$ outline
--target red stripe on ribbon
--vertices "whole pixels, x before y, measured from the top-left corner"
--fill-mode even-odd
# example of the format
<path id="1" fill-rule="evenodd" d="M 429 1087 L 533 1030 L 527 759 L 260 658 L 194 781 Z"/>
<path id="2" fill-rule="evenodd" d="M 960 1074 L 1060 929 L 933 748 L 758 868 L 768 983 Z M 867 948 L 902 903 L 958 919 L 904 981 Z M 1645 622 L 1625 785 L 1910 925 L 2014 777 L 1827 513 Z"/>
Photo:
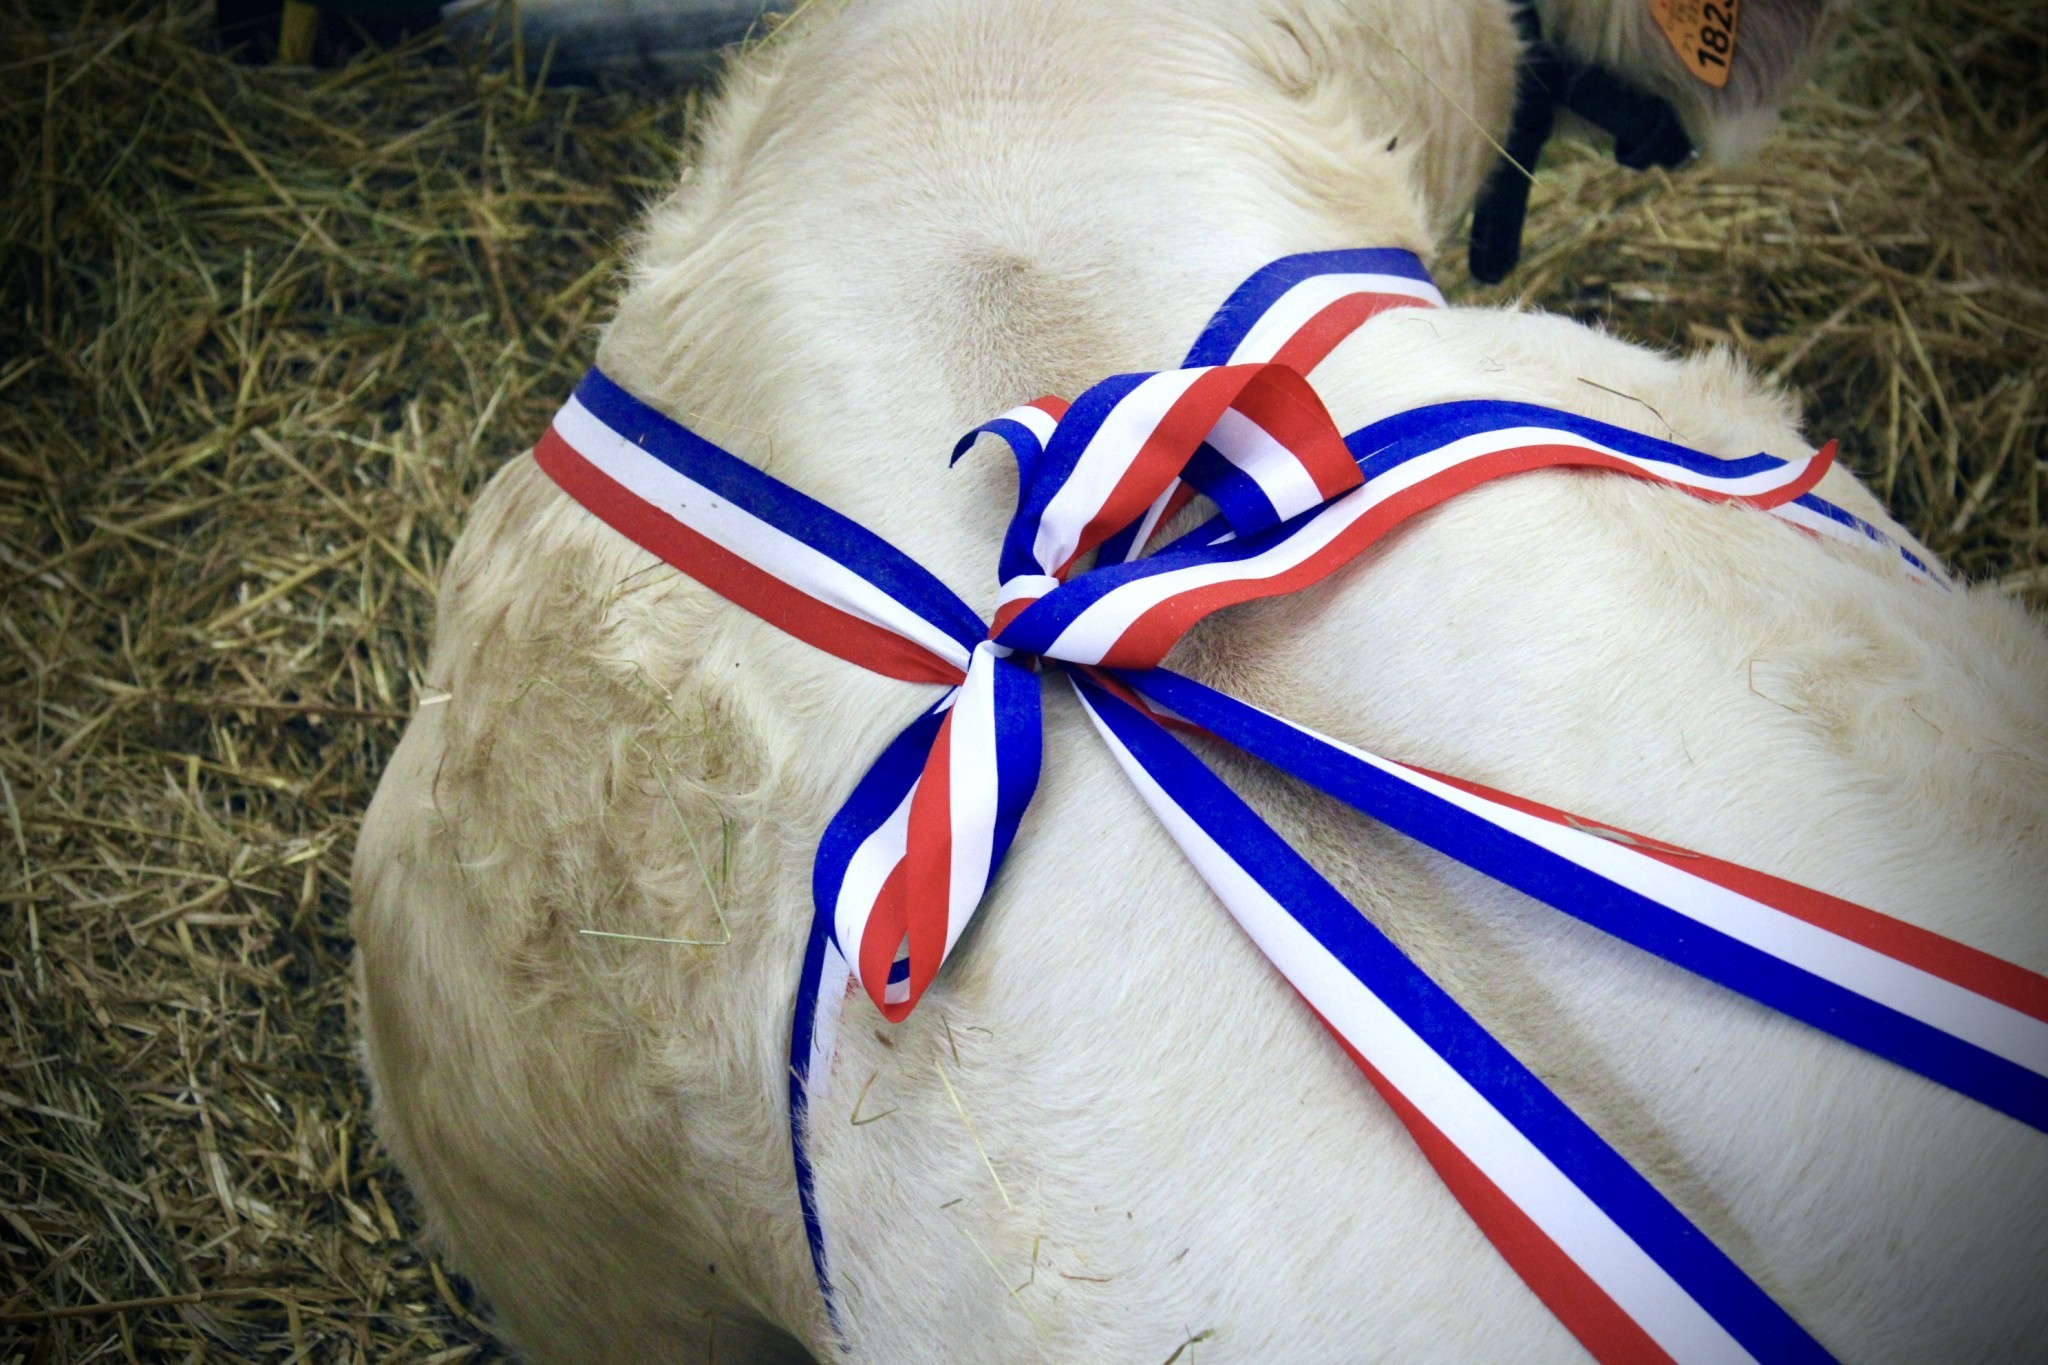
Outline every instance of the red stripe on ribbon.
<path id="1" fill-rule="evenodd" d="M 570 496 L 627 538 L 750 613 L 835 656 L 876 673 L 906 681 L 958 684 L 965 674 L 949 662 L 900 635 L 831 606 L 787 583 L 657 509 L 590 462 L 550 426 L 534 449 L 535 462 Z"/>
<path id="2" fill-rule="evenodd" d="M 1048 567 L 1053 576 L 1064 577 L 1075 561 L 1130 523 L 1141 518 L 1161 493 L 1167 489 L 1247 380 L 1246 367 L 1216 367 L 1199 376 L 1170 406 L 1151 431 L 1109 495 L 1102 502 L 1079 533 L 1074 553 L 1065 564 Z"/>
<path id="3" fill-rule="evenodd" d="M 1162 710 L 1115 675 L 1092 666 L 1085 666 L 1079 669 L 1094 684 L 1163 727 L 1171 731 L 1214 742 L 1223 743 L 1212 732 L 1185 719 Z"/>
<path id="4" fill-rule="evenodd" d="M 1362 292 L 1344 296 L 1327 305 L 1308 320 L 1272 357 L 1272 363 L 1286 366 L 1306 375 L 1358 327 L 1380 313 L 1399 307 L 1435 307 L 1429 300 L 1408 295 Z"/>
<path id="5" fill-rule="evenodd" d="M 1298 370 L 1275 363 L 1261 367 L 1230 405 L 1289 451 L 1310 477 L 1325 501 L 1362 484 L 1364 475 L 1320 397 Z"/>
<path id="6" fill-rule="evenodd" d="M 1005 627 L 1021 613 L 1040 599 L 1033 597 L 1021 597 L 1002 604 L 996 609 L 992 618 L 988 637 L 993 640 L 999 636 Z"/>
<path id="7" fill-rule="evenodd" d="M 1052 572 L 1063 577 L 1074 561 L 1144 515 L 1161 493 L 1168 489 L 1226 411 L 1234 408 L 1262 428 L 1298 462 L 1326 499 L 1360 484 L 1363 476 L 1321 400 L 1300 374 L 1274 364 L 1219 366 L 1200 376 L 1169 406 L 1111 492 L 1082 530 L 1073 558 Z"/>
<path id="8" fill-rule="evenodd" d="M 1310 1003 L 1309 1008 L 1399 1118 L 1446 1186 L 1493 1246 L 1558 1320 L 1603 1365 L 1675 1365 L 1674 1359 L 1455 1144 L 1369 1062 Z"/>
<path id="9" fill-rule="evenodd" d="M 2001 958 L 1872 909 L 1787 880 L 1537 803 L 1471 782 L 1412 765 L 1405 765 L 1449 786 L 1561 826 L 1621 837 L 1630 848 L 1680 871 L 1706 880 L 2039 1020 L 2048 1023 L 2048 978 Z"/>
<path id="10" fill-rule="evenodd" d="M 859 980 L 878 1009 L 889 1022 L 899 1022 L 906 1017 L 916 1002 L 915 992 L 903 1002 L 889 1004 L 884 998 L 896 951 L 904 940 L 906 911 L 905 888 L 907 860 L 900 860 L 885 879 L 866 920 L 861 942 L 857 947 Z"/>
<path id="11" fill-rule="evenodd" d="M 1810 459 L 1793 482 L 1769 493 L 1742 497 L 1736 500 L 1763 510 L 1768 510 L 1791 503 L 1813 490 L 1833 465 L 1836 455 L 1836 442 L 1830 439 Z M 1685 489 L 1703 498 L 1710 498 L 1715 495 L 1699 490 Z"/>

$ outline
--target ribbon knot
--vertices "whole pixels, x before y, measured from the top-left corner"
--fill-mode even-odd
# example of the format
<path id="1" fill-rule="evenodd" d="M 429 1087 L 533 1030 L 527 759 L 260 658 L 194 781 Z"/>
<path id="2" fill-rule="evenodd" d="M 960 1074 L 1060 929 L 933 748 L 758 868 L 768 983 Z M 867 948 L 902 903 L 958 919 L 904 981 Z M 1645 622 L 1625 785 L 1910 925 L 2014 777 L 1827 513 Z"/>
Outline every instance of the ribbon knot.
<path id="1" fill-rule="evenodd" d="M 1007 442 L 1019 469 L 1018 504 L 998 560 L 1003 582 L 986 639 L 972 647 L 960 684 L 898 739 L 910 749 L 897 763 L 878 763 L 882 787 L 849 800 L 825 840 L 875 851 L 864 861 L 880 865 L 902 840 L 895 866 L 872 885 L 874 867 L 818 882 L 821 895 L 835 894 L 834 930 L 840 949 L 878 1009 L 892 1021 L 906 1016 L 929 986 L 999 869 L 1036 786 L 1042 744 L 1038 663 L 1151 667 L 1201 617 L 1235 599 L 1228 593 L 1140 612 L 1131 629 L 1108 638 L 1101 603 L 1133 575 L 1116 575 L 1169 513 L 1198 490 L 1215 501 L 1233 537 L 1270 532 L 1362 484 L 1363 475 L 1332 418 L 1301 373 L 1269 361 L 1111 377 L 1071 403 L 1044 397 L 972 429 L 955 447 L 955 461 L 986 433 Z M 910 781 L 879 825 L 871 822 L 906 776 Z M 1096 568 L 1076 572 L 1091 551 L 1099 554 Z M 914 777 L 907 760 L 924 746 Z"/>

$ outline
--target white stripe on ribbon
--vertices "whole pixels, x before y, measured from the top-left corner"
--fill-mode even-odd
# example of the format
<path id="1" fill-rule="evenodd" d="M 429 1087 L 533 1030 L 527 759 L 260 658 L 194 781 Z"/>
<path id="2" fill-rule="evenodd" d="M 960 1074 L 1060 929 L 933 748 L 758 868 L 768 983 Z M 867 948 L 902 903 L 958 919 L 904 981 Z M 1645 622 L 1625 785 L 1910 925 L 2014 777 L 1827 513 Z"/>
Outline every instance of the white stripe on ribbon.
<path id="1" fill-rule="evenodd" d="M 1042 449 L 1051 439 L 1059 423 L 1050 413 L 1034 405 L 1027 404 L 1004 412 L 997 420 L 1010 420 L 1026 427 L 1037 439 Z"/>
<path id="2" fill-rule="evenodd" d="M 986 643 L 977 647 L 952 709 L 948 773 L 951 837 L 946 939 L 939 958 L 948 956 L 976 908 L 989 881 L 1000 792 L 995 707 L 996 646 Z"/>
<path id="3" fill-rule="evenodd" d="M 846 566 L 719 496 L 620 435 L 572 396 L 553 419 L 558 434 L 587 461 L 655 509 L 755 566 L 773 566 L 773 575 L 830 606 L 906 638 L 964 671 L 970 658 L 961 643 Z"/>
<path id="4" fill-rule="evenodd" d="M 1795 500 L 1771 509 L 1774 515 L 1799 528 L 1835 541 L 1863 548 L 1893 551 L 1909 571 L 1946 585 L 1948 579 L 1931 560 L 1916 563 L 1904 546 L 1878 528 L 1857 517 L 1857 525 L 1848 525 L 1805 506 Z"/>
<path id="5" fill-rule="evenodd" d="M 1216 895 L 1270 961 L 1336 1031 L 1680 1365 L 1735 1365 L 1755 1358 L 1535 1145 L 1303 927 L 1164 790 L 1076 689 L 1097 730 L 1143 799 Z"/>
<path id="6" fill-rule="evenodd" d="M 857 963 L 872 912 L 886 881 L 904 858 L 911 803 L 917 788 L 915 781 L 889 817 L 866 837 L 848 861 L 834 904 L 834 934 L 844 956 Z"/>
<path id="7" fill-rule="evenodd" d="M 1126 550 L 1123 563 L 1139 557 L 1145 552 L 1151 538 L 1155 533 L 1182 481 L 1177 476 L 1148 508 Z"/>
<path id="8" fill-rule="evenodd" d="M 1173 406 L 1209 369 L 1168 370 L 1148 377 L 1117 402 L 1088 441 L 1070 476 L 1048 503 L 1040 517 L 1033 548 L 1034 557 L 1047 572 L 1057 572 L 1073 557 L 1082 531 L 1105 504 L 1150 437 Z"/>
<path id="9" fill-rule="evenodd" d="M 1015 601 L 1024 599 L 1037 600 L 1060 586 L 1060 580 L 1049 575 L 1021 574 L 1002 583 L 999 588 L 997 602 L 997 611 Z"/>
<path id="10" fill-rule="evenodd" d="M 1670 483 L 1712 492 L 1731 498 L 1753 497 L 1769 493 L 1795 481 L 1813 458 L 1788 461 L 1744 476 L 1721 476 L 1617 449 L 1568 430 L 1530 425 L 1481 432 L 1459 439 L 1408 460 L 1374 477 L 1372 484 L 1387 482 L 1389 493 L 1402 491 L 1459 464 L 1503 451 L 1532 446 L 1570 446 L 1622 461 Z"/>
<path id="11" fill-rule="evenodd" d="M 1279 297 L 1244 335 L 1230 357 L 1231 364 L 1268 362 L 1310 321 L 1328 305 L 1352 294 L 1367 293 L 1406 296 L 1421 306 L 1445 307 L 1443 296 L 1433 284 L 1399 275 L 1362 273 L 1317 275 L 1296 284 Z"/>
<path id="12" fill-rule="evenodd" d="M 1208 443 L 1231 464 L 1255 482 L 1283 522 L 1315 507 L 1327 500 L 1298 457 L 1257 422 L 1233 407 L 1224 411 L 1208 435 Z"/>

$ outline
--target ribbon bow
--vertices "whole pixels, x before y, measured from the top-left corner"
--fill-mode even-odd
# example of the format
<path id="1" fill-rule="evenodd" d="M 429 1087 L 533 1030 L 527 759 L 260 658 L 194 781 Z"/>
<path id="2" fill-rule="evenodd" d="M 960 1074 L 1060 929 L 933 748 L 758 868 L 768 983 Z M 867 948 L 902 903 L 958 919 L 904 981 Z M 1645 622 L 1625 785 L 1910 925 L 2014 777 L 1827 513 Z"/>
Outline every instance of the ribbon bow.
<path id="1" fill-rule="evenodd" d="M 886 755 L 827 830 L 817 868 L 818 904 L 831 906 L 835 937 L 877 1008 L 890 1020 L 903 1019 L 927 989 L 995 876 L 1037 784 L 1041 747 L 1039 661 L 1134 668 L 1153 667 L 1196 620 L 1226 604 L 1287 589 L 1240 571 L 1221 576 L 1204 591 L 1146 591 L 1146 584 L 1175 563 L 1171 558 L 1106 565 L 1075 575 L 1076 563 L 1117 533 L 1167 508 L 1181 481 L 1216 500 L 1234 537 L 1256 538 L 1360 485 L 1364 477 L 1325 408 L 1299 372 L 1279 363 L 1199 367 L 1109 378 L 1071 404 L 1044 398 L 971 431 L 954 451 L 956 460 L 984 432 L 1008 441 L 1020 468 L 1019 505 L 1002 546 L 1000 593 L 992 624 L 967 657 L 961 681 L 898 741 L 924 756 L 916 771 Z"/>
<path id="2" fill-rule="evenodd" d="M 1316 314 L 1278 347 L 1286 359 L 1244 361 L 1281 336 L 1283 326 L 1252 326 L 1224 363 L 1110 377 L 1068 402 L 1046 396 L 970 430 L 953 449 L 955 462 L 984 434 L 1008 443 L 1019 467 L 1018 505 L 1001 546 L 999 600 L 985 638 L 938 654 L 928 672 L 956 685 L 887 750 L 826 830 L 815 869 L 814 897 L 853 973 L 885 1019 L 904 1019 L 929 987 L 999 870 L 1037 783 L 1040 755 L 1040 662 L 1062 664 L 1137 702 L 1115 672 L 1153 670 L 1199 620 L 1225 607 L 1302 589 L 1329 575 L 1407 518 L 1487 478 L 1548 465 L 1596 465 L 1769 509 L 1804 496 L 1828 468 L 1832 446 L 1806 460 L 1707 461 L 1676 448 L 1630 455 L 1612 427 L 1587 435 L 1561 414 L 1510 404 L 1442 405 L 1413 420 L 1376 424 L 1347 441 L 1303 374 L 1362 322 L 1388 308 L 1433 301 L 1314 276 Z M 1157 554 L 1142 553 L 1156 528 L 1197 493 L 1210 497 L 1221 515 Z M 1090 551 L 1100 551 L 1092 568 L 1075 572 Z M 1194 355 L 1218 349 L 1207 336 Z"/>
<path id="3" fill-rule="evenodd" d="M 873 533 L 686 430 L 592 370 L 535 449 L 541 467 L 584 506 L 636 542 L 777 627 L 871 671 L 947 689 L 883 750 L 828 825 L 813 869 L 814 912 L 791 1033 L 790 1117 L 799 1196 L 821 1292 L 837 1317 L 803 1133 L 808 1102 L 830 1073 L 832 1023 L 851 973 L 890 1020 L 913 1010 L 997 874 L 1038 781 L 1041 669 L 1062 669 L 1116 760 L 1210 887 L 1359 1064 L 1487 1235 L 1572 1332 L 1602 1360 L 1826 1360 L 1826 1352 L 1650 1185 L 1361 915 L 1164 727 L 1195 727 L 1241 748 L 1416 839 L 1618 937 L 2048 1130 L 2048 979 L 1954 941 L 1810 889 L 1340 744 L 1159 666 L 1193 624 L 1225 606 L 1308 587 L 1417 513 L 1493 477 L 1554 465 L 1610 469 L 1715 500 L 1747 502 L 1813 534 L 1887 548 L 1930 583 L 1939 573 L 1812 490 L 1832 457 L 1722 459 L 1569 414 L 1515 402 L 1459 401 L 1410 410 L 1342 436 L 1304 377 L 1346 336 L 1380 311 L 1442 302 L 1417 259 L 1402 251 L 1354 251 L 1288 257 L 1254 274 L 1221 308 L 1180 369 L 1106 379 L 1072 402 L 1041 398 L 970 431 L 1007 441 L 1019 465 L 1018 506 L 1001 546 L 999 605 L 987 623 L 931 573 Z M 1157 526 L 1197 492 L 1220 514 L 1153 553 Z"/>

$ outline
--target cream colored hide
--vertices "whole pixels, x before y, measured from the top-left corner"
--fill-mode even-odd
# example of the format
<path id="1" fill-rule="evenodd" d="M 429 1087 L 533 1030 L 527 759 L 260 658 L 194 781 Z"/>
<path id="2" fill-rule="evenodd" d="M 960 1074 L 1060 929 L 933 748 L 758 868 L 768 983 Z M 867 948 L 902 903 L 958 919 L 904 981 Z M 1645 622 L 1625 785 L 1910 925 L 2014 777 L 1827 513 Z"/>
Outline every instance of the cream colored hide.
<path id="1" fill-rule="evenodd" d="M 834 1344 L 806 1255 L 786 1136 L 785 1053 L 818 833 L 863 768 L 930 693 L 835 661 L 728 605 L 598 524 L 520 457 L 493 479 L 448 568 L 423 702 L 368 812 L 357 855 L 355 923 L 377 1124 L 447 1249 L 536 1361 L 1166 1361 L 1319 1361 L 1576 1360 L 1581 1351 L 1475 1230 L 1382 1103 L 1182 862 L 1058 683 L 1048 684 L 1044 780 L 1000 882 L 923 1005 L 900 1027 L 850 999 L 810 1140 L 847 1341 Z M 1499 128 L 1514 39 L 1492 0 L 1281 4 L 905 3 L 819 10 L 740 69 L 684 187 L 652 213 L 600 362 L 632 391 L 899 544 L 986 611 L 1015 473 L 991 443 L 947 470 L 954 435 L 1019 400 L 1177 361 L 1210 310 L 1252 269 L 1285 253 L 1366 244 L 1426 248 L 1471 196 L 1493 153 L 1452 104 Z M 2048 646 L 2037 623 L 1997 595 L 1921 587 L 1882 554 L 1810 540 L 1770 518 L 1599 474 L 1535 473 L 1461 496 L 1312 592 L 1227 613 L 1184 644 L 1175 666 L 1348 741 L 1796 878 L 2048 970 Z M 1359 905 L 1835 1351 L 1851 1361 L 2038 1360 L 2048 1324 L 2048 1139 L 1520 898 L 1223 752 L 1207 755 Z M 1557 318 L 1457 309 L 1378 319 L 1317 370 L 1316 383 L 1345 429 L 1413 405 L 1478 396 L 1542 402 L 1728 454 L 1809 451 L 1787 407 L 1719 355 L 1672 361 Z M 1838 472 L 1822 491 L 1889 527 L 1873 498 Z"/>

